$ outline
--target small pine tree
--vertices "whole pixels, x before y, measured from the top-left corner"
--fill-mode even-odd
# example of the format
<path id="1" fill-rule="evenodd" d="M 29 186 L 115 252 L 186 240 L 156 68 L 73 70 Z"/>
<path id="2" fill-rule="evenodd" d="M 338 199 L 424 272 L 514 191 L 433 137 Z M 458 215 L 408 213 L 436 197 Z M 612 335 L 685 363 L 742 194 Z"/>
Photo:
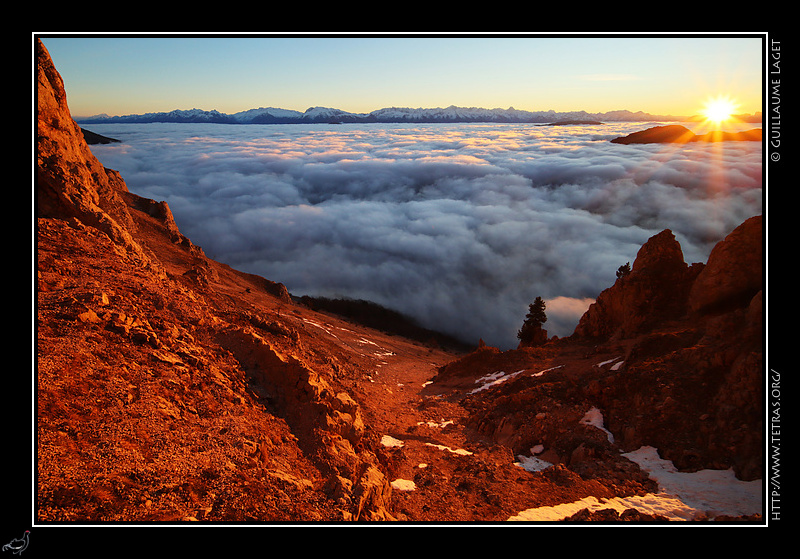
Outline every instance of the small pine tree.
<path id="1" fill-rule="evenodd" d="M 541 330 L 541 326 L 548 320 L 545 311 L 546 305 L 543 299 L 537 296 L 534 302 L 529 305 L 529 310 L 521 329 L 518 331 L 517 336 L 522 345 L 529 345 L 534 341 L 536 333 Z"/>
<path id="2" fill-rule="evenodd" d="M 534 302 L 529 307 L 529 311 L 526 316 L 526 322 L 534 322 L 540 325 L 544 324 L 548 320 L 545 312 L 546 308 L 546 304 L 542 298 L 537 296 Z"/>
<path id="3" fill-rule="evenodd" d="M 631 269 L 630 262 L 628 262 L 624 265 L 619 267 L 616 273 L 616 277 L 619 279 L 627 276 L 631 271 Z"/>

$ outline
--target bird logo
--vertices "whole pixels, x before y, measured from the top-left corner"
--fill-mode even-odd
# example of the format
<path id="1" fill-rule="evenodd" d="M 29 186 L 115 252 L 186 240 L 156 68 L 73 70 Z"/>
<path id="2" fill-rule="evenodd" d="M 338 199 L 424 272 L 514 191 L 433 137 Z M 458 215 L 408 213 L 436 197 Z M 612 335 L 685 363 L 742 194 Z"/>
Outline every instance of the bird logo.
<path id="1" fill-rule="evenodd" d="M 29 542 L 29 537 L 30 531 L 26 530 L 22 538 L 17 538 L 13 539 L 8 543 L 3 546 L 2 551 L 10 551 L 14 554 L 20 555 L 28 546 Z"/>

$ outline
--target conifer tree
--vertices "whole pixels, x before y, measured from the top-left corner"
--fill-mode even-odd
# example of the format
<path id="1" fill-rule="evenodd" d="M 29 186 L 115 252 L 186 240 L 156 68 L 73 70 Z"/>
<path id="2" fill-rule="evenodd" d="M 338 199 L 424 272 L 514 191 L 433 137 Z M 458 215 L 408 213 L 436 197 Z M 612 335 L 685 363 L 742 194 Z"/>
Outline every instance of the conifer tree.
<path id="1" fill-rule="evenodd" d="M 536 338 L 536 333 L 540 331 L 543 324 L 548 320 L 545 311 L 546 305 L 543 299 L 537 296 L 533 303 L 529 305 L 529 311 L 526 315 L 522 328 L 518 331 L 517 336 L 522 345 L 530 345 Z"/>

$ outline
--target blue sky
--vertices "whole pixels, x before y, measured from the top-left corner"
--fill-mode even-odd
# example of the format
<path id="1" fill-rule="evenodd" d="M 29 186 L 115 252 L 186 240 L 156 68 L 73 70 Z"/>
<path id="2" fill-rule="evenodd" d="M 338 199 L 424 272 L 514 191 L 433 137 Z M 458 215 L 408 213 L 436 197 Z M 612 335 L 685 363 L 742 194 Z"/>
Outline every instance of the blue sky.
<path id="1" fill-rule="evenodd" d="M 761 111 L 762 75 L 762 40 L 761 36 L 727 38 L 720 36 L 648 37 L 644 36 L 610 37 L 413 37 L 337 36 L 321 37 L 141 36 L 129 37 L 41 36 L 65 82 L 69 105 L 74 116 L 141 113 L 196 108 L 230 113 L 267 106 L 303 111 L 312 106 L 333 107 L 357 113 L 388 107 L 442 107 L 452 105 L 472 107 L 601 112 L 620 109 L 677 115 L 697 114 L 710 96 L 727 96 L 736 100 L 740 114 Z"/>

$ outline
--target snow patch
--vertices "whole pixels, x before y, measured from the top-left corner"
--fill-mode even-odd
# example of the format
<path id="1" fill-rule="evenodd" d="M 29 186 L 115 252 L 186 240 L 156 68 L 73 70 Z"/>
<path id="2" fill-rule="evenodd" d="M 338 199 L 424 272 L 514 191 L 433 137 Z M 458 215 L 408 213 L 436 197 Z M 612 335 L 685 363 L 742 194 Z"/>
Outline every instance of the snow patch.
<path id="1" fill-rule="evenodd" d="M 464 456 L 472 455 L 473 453 L 469 451 L 462 449 L 453 449 L 447 446 L 431 443 L 425 443 L 426 446 L 431 446 L 440 450 L 445 450 L 451 453 Z"/>
<path id="2" fill-rule="evenodd" d="M 538 377 L 543 375 L 544 373 L 562 368 L 565 366 L 563 365 L 559 365 L 561 366 L 557 366 L 546 369 L 532 375 L 534 377 Z"/>
<path id="3" fill-rule="evenodd" d="M 445 420 L 443 419 L 439 422 L 432 421 L 428 421 L 422 422 L 424 421 L 417 422 L 417 425 L 426 425 L 432 428 L 443 428 L 449 425 L 453 425 L 455 421 L 449 420 Z"/>
<path id="4" fill-rule="evenodd" d="M 520 467 L 530 472 L 536 472 L 544 470 L 552 466 L 553 464 L 534 456 L 527 457 L 523 455 L 518 455 L 517 457 L 519 461 L 513 464 Z"/>
<path id="5" fill-rule="evenodd" d="M 444 450 L 457 455 L 468 456 L 473 454 L 472 452 L 462 449 L 453 449 L 445 445 L 441 445 L 432 443 L 425 443 L 426 446 L 430 446 L 440 450 Z M 388 435 L 383 435 L 381 439 L 381 444 L 386 447 L 392 447 L 399 448 L 405 446 L 404 442 Z"/>
<path id="6" fill-rule="evenodd" d="M 511 379 L 524 372 L 523 370 L 508 374 L 503 371 L 499 371 L 485 375 L 475 381 L 476 385 L 480 382 L 481 386 L 469 392 L 471 395 L 480 391 L 485 390 Z"/>
<path id="7" fill-rule="evenodd" d="M 491 387 L 506 381 L 510 378 L 504 371 L 500 371 L 488 374 L 481 377 L 474 382 L 477 384 L 481 384 L 481 386 L 471 391 L 470 394 L 485 390 Z"/>
<path id="8" fill-rule="evenodd" d="M 737 479 L 732 469 L 724 470 L 714 470 L 706 469 L 690 473 L 678 471 L 671 461 L 661 459 L 656 448 L 644 446 L 637 450 L 623 455 L 640 466 L 644 470 L 657 482 L 661 491 L 674 496 L 699 513 L 703 513 L 710 517 L 725 515 L 734 516 L 762 513 L 762 479 L 747 482 Z"/>
<path id="9" fill-rule="evenodd" d="M 762 479 L 746 482 L 736 479 L 732 470 L 703 470 L 691 473 L 679 472 L 671 462 L 660 458 L 655 447 L 644 446 L 637 450 L 622 455 L 640 466 L 659 485 L 659 492 L 623 498 L 601 499 L 592 496 L 570 503 L 528 509 L 510 517 L 508 521 L 560 521 L 586 508 L 592 511 L 613 509 L 620 513 L 627 509 L 635 509 L 642 513 L 662 516 L 672 521 L 689 521 L 704 517 L 711 518 L 722 515 L 736 516 L 758 514 L 762 513 Z"/>
<path id="10" fill-rule="evenodd" d="M 581 424 L 594 427 L 605 432 L 610 443 L 614 443 L 614 435 L 604 427 L 602 412 L 597 407 L 592 407 L 584 416 L 580 421 Z"/>
<path id="11" fill-rule="evenodd" d="M 596 367 L 600 367 L 599 368 L 619 360 L 623 358 L 621 357 L 616 357 L 609 360 L 601 362 L 597 364 L 596 363 Z"/>
<path id="12" fill-rule="evenodd" d="M 331 336 L 337 339 L 341 339 L 331 331 L 329 326 L 325 324 L 306 318 L 301 319 L 306 323 L 316 327 L 324 331 Z"/>
<path id="13" fill-rule="evenodd" d="M 551 506 L 540 507 L 523 511 L 517 515 L 510 517 L 508 521 L 560 521 L 586 508 L 592 512 L 607 509 L 613 509 L 620 513 L 631 508 L 647 514 L 660 515 L 673 520 L 683 521 L 691 519 L 695 511 L 688 507 L 678 499 L 669 495 L 657 494 L 648 494 L 644 496 L 635 496 L 626 498 L 600 499 L 592 496 L 584 498 L 578 501 Z"/>
<path id="14" fill-rule="evenodd" d="M 553 464 L 534 456 L 541 453 L 544 451 L 544 445 L 538 444 L 530 448 L 531 456 L 518 455 L 517 457 L 519 461 L 513 464 L 531 472 L 535 472 L 544 470 L 553 465 Z"/>
<path id="15" fill-rule="evenodd" d="M 481 384 L 481 386 L 470 391 L 469 394 L 473 394 L 500 384 L 517 376 L 525 372 L 526 368 L 512 373 L 507 373 L 503 371 L 499 371 L 482 376 L 475 381 L 476 384 Z M 564 367 L 564 365 L 559 365 L 531 374 L 532 377 L 538 377 L 547 372 L 559 369 Z"/>

